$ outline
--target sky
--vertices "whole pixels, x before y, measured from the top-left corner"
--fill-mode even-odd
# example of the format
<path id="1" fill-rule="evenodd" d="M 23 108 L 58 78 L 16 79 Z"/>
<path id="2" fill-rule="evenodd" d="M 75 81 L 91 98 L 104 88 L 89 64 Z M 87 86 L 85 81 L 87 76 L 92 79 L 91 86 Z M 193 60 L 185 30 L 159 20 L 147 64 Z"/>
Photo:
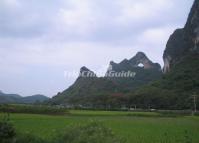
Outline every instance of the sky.
<path id="1" fill-rule="evenodd" d="M 17 93 L 23 96 L 28 96 L 36 94 L 42 94 L 51 97 L 64 90 L 70 86 L 75 80 L 77 76 L 66 77 L 66 73 L 70 73 L 79 72 L 80 67 L 85 66 L 96 72 L 102 71 L 103 72 L 107 69 L 110 61 L 119 62 L 125 58 L 129 59 L 135 55 L 138 51 L 142 51 L 154 62 L 158 62 L 163 66 L 162 56 L 168 39 L 175 29 L 183 27 L 188 16 L 193 0 L 55 0 L 0 0 L 0 72 L 0 90 L 6 93 Z"/>

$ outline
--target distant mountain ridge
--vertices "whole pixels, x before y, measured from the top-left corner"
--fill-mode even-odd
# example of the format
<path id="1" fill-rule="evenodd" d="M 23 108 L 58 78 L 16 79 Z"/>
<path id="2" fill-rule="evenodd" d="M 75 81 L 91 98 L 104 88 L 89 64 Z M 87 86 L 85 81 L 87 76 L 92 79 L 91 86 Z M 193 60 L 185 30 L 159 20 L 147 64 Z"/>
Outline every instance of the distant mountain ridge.
<path id="1" fill-rule="evenodd" d="M 0 104 L 5 104 L 9 103 L 16 104 L 14 103 L 28 104 L 32 104 L 38 102 L 42 102 L 48 100 L 49 98 L 43 95 L 35 95 L 31 96 L 23 97 L 17 94 L 6 94 L 1 91 L 0 92 Z"/>
<path id="2" fill-rule="evenodd" d="M 125 59 L 119 63 L 118 64 L 112 61 L 110 63 L 111 68 L 112 66 L 111 71 L 109 68 L 107 72 L 107 73 L 113 71 L 119 72 L 120 71 L 125 71 L 134 70 L 134 68 L 141 67 L 138 65 L 142 64 L 144 69 L 155 69 L 161 71 L 161 67 L 160 64 L 156 63 L 154 63 L 150 60 L 149 59 L 143 52 L 138 52 L 134 57 L 129 60 L 127 59 Z"/>
<path id="3" fill-rule="evenodd" d="M 92 104 L 94 99 L 100 96 L 115 94 L 120 93 L 126 93 L 131 91 L 137 88 L 147 84 L 155 80 L 157 80 L 161 78 L 162 74 L 161 67 L 158 63 L 154 63 L 150 60 L 148 58 L 143 52 L 138 52 L 134 57 L 129 60 L 126 59 L 119 63 L 120 64 L 113 63 L 115 62 L 110 62 L 110 65 L 105 76 L 99 78 L 94 72 L 90 70 L 86 67 L 82 67 L 80 70 L 80 75 L 92 75 L 94 76 L 85 77 L 79 76 L 73 85 L 67 89 L 60 93 L 59 93 L 49 101 L 52 103 L 55 104 L 69 104 L 67 103 L 73 104 L 77 103 L 88 104 Z M 136 72 L 135 77 L 112 77 L 106 76 L 110 73 L 128 72 L 128 71 L 132 72 Z M 143 67 L 140 67 L 139 64 L 143 64 Z"/>

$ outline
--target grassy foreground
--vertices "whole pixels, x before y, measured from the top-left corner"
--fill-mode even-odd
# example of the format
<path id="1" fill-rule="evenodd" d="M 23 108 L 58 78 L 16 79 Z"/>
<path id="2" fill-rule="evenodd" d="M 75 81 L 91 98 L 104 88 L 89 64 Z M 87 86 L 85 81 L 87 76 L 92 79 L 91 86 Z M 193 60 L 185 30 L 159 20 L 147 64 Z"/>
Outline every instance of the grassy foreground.
<path id="1" fill-rule="evenodd" d="M 126 138 L 127 143 L 199 143 L 199 117 L 178 117 L 174 118 L 164 117 L 159 117 L 158 113 L 151 113 L 145 112 L 147 113 L 131 112 L 119 112 L 97 111 L 70 111 L 70 114 L 56 116 L 44 115 L 20 114 L 11 114 L 10 117 L 11 121 L 19 133 L 24 133 L 22 132 L 30 133 L 37 136 L 50 140 L 53 136 L 55 132 L 59 132 L 65 129 L 67 126 L 75 124 L 85 124 L 92 120 L 100 121 L 106 126 L 110 128 L 114 131 L 116 135 Z M 0 114 L 1 118 L 4 114 Z"/>

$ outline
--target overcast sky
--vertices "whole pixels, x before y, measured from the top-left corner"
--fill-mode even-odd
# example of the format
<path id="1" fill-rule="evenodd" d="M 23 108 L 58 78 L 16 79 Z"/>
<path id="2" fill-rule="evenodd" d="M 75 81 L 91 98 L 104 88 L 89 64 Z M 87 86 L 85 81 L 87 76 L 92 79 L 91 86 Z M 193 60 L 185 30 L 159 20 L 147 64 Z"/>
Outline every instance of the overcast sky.
<path id="1" fill-rule="evenodd" d="M 85 66 L 94 71 L 105 70 L 111 60 L 119 62 L 125 58 L 129 59 L 134 56 L 136 52 L 141 51 L 145 52 L 150 59 L 163 65 L 162 57 L 165 46 L 170 34 L 177 28 L 183 27 L 185 23 L 192 4 L 194 0 L 0 0 L 0 68 L 1 72 L 0 77 L 0 90 L 9 93 L 17 93 L 26 96 L 40 93 L 51 97 L 60 91 L 64 90 L 74 82 L 75 78 L 68 78 L 64 77 L 64 72 L 75 71 L 79 71 L 80 67 Z"/>

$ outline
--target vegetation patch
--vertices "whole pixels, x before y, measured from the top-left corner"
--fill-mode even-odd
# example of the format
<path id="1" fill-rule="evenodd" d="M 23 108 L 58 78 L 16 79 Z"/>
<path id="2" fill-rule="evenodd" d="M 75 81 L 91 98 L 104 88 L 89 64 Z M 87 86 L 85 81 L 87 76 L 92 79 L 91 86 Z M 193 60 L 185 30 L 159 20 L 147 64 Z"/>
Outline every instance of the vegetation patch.
<path id="1" fill-rule="evenodd" d="M 42 114 L 57 115 L 66 114 L 68 111 L 66 109 L 62 108 L 47 106 L 31 105 L 0 105 L 0 112 L 9 113 L 21 113 L 36 114 Z"/>

